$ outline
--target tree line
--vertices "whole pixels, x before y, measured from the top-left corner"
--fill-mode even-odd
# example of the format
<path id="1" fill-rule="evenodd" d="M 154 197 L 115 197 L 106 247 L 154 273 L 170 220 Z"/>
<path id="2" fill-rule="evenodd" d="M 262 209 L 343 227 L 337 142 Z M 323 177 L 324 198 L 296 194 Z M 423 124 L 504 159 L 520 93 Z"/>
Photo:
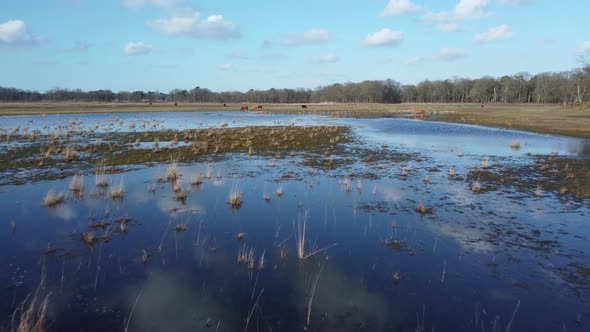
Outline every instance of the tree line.
<path id="1" fill-rule="evenodd" d="M 243 102 L 256 103 L 321 103 L 325 102 L 346 103 L 391 103 L 412 102 L 435 103 L 560 103 L 564 104 L 590 102 L 590 65 L 584 59 L 582 68 L 569 71 L 541 73 L 536 75 L 521 73 L 497 78 L 488 76 L 477 79 L 455 77 L 444 80 L 426 80 L 414 85 L 403 85 L 393 80 L 369 80 L 357 83 L 350 82 L 319 87 L 312 89 L 276 89 L 260 90 L 215 92 L 198 86 L 192 89 L 175 89 L 166 94 L 156 91 L 125 91 L 115 92 L 108 90 L 83 91 L 79 89 L 74 90 L 57 88 L 42 92 L 4 87 L 0 87 L 0 102 L 190 102 L 237 103 Z"/>

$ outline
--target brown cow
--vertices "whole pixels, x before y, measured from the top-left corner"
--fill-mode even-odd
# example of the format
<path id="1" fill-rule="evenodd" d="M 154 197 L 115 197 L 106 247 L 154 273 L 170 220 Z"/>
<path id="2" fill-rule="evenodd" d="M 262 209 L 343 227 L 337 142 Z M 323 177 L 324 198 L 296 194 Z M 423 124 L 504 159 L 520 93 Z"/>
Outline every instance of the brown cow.
<path id="1" fill-rule="evenodd" d="M 248 106 L 241 106 L 240 110 L 243 111 L 248 111 L 249 110 Z"/>
<path id="2" fill-rule="evenodd" d="M 263 106 L 261 105 L 257 105 L 255 108 L 255 109 L 260 110 L 264 109 L 263 108 Z"/>
<path id="3" fill-rule="evenodd" d="M 426 115 L 427 115 L 426 111 L 422 109 L 418 109 L 420 110 L 415 110 L 413 113 L 413 118 L 415 119 L 422 120 L 426 119 Z"/>
<path id="4" fill-rule="evenodd" d="M 307 106 L 306 105 L 302 105 L 301 108 L 303 109 L 307 109 Z"/>

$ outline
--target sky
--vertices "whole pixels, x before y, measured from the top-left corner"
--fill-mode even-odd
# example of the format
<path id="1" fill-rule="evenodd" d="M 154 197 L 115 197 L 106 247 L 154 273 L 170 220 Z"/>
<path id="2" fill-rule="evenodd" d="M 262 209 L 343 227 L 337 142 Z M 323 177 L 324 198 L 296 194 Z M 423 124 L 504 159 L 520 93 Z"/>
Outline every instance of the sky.
<path id="1" fill-rule="evenodd" d="M 191 89 L 197 86 L 219 91 L 279 88 L 311 88 L 336 83 L 391 79 L 406 84 L 414 84 L 427 79 L 433 80 L 457 77 L 477 78 L 488 75 L 496 77 L 523 72 L 535 73 L 569 70 L 580 66 L 579 56 L 590 58 L 590 1 L 580 0 L 239 0 L 0 0 L 0 86 L 44 91 L 54 88 L 93 90 L 97 89 L 158 91 L 167 92 L 175 88 Z"/>

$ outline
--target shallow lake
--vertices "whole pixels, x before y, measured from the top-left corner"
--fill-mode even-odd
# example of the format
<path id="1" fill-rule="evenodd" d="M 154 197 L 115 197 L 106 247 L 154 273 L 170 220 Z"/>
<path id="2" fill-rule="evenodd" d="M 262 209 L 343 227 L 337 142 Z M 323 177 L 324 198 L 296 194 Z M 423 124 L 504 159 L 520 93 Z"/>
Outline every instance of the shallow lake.
<path id="1" fill-rule="evenodd" d="M 482 191 L 473 190 L 472 168 L 499 170 L 506 167 L 527 167 L 535 164 L 534 156 L 559 156 L 580 160 L 590 159 L 588 140 L 454 124 L 410 120 L 403 118 L 352 119 L 305 115 L 276 115 L 232 112 L 57 115 L 0 117 L 0 131 L 14 136 L 36 131 L 42 135 L 64 131 L 106 133 L 258 126 L 350 126 L 354 140 L 347 144 L 351 156 L 334 156 L 351 161 L 334 167 L 316 167 L 302 151 L 274 155 L 231 153 L 190 163 L 179 161 L 177 183 L 188 196 L 178 201 L 171 183 L 157 180 L 167 173 L 168 162 L 129 167 L 125 172 L 106 175 L 110 186 L 124 183 L 124 198 L 111 200 L 107 189 L 95 188 L 95 174 L 85 172 L 83 193 L 74 196 L 69 189 L 71 177 L 0 186 L 0 219 L 6 222 L 0 234 L 0 314 L 3 320 L 0 329 L 10 329 L 16 308 L 45 280 L 39 294 L 48 295 L 47 328 L 52 331 L 335 331 L 581 331 L 590 330 L 590 227 L 590 199 L 513 185 L 510 180 L 496 186 L 482 180 Z M 66 193 L 65 201 L 50 208 L 41 204 L 49 190 Z M 25 139 L 4 141 L 0 151 L 9 151 L 27 143 Z M 241 205 L 232 207 L 228 202 L 231 191 L 241 193 Z M 374 159 L 354 156 L 360 147 L 373 151 Z M 384 152 L 409 156 L 401 161 L 379 157 Z M 202 174 L 202 184 L 190 185 L 193 175 Z M 94 234 L 94 241 L 83 241 L 83 234 Z M 515 140 L 521 144 L 519 149 L 510 148 Z"/>

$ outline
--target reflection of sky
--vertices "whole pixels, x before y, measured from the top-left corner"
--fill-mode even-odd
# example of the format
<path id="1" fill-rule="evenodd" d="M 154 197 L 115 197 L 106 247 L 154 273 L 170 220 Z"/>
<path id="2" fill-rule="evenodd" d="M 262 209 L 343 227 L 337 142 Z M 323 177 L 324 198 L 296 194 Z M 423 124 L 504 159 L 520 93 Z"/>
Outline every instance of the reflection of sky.
<path id="1" fill-rule="evenodd" d="M 400 147 L 410 150 L 435 153 L 439 157 L 447 159 L 455 156 L 460 151 L 467 155 L 521 156 L 527 153 L 538 154 L 551 154 L 557 149 L 560 154 L 579 154 L 583 147 L 583 143 L 588 144 L 587 140 L 575 138 L 536 134 L 522 131 L 498 129 L 471 125 L 420 121 L 398 118 L 387 118 L 383 119 L 377 119 L 345 120 L 354 126 L 362 124 L 357 133 L 378 145 L 387 144 L 394 147 Z M 520 141 L 521 147 L 517 152 L 510 148 L 511 143 L 516 140 Z"/>

